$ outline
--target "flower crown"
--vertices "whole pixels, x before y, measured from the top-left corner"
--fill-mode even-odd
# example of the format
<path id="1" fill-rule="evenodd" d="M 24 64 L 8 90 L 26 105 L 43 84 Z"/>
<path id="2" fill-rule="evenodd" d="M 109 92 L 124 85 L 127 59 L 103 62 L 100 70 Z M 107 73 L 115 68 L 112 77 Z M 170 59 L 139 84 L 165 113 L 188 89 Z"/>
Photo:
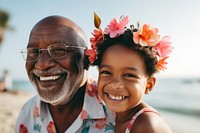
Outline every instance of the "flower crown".
<path id="1" fill-rule="evenodd" d="M 133 40 L 136 45 L 144 46 L 148 46 L 152 47 L 156 54 L 158 61 L 157 66 L 158 70 L 162 70 L 166 69 L 166 64 L 167 64 L 166 60 L 169 56 L 168 55 L 172 52 L 173 48 L 171 45 L 170 38 L 169 36 L 164 36 L 164 37 L 160 39 L 160 35 L 158 33 L 158 29 L 151 26 L 152 25 L 144 24 L 140 29 L 139 26 L 139 22 L 138 25 L 138 29 L 135 29 L 133 25 L 130 26 L 133 33 Z M 128 16 L 121 17 L 118 21 L 115 17 L 105 29 L 104 33 L 100 27 L 101 21 L 101 19 L 96 15 L 98 14 L 94 13 L 94 24 L 96 28 L 92 33 L 93 37 L 91 38 L 90 39 L 91 45 L 91 49 L 87 49 L 86 52 L 86 56 L 87 54 L 90 63 L 92 64 L 97 58 L 97 54 L 98 54 L 97 50 L 97 46 L 104 41 L 105 37 L 104 35 L 109 35 L 111 39 L 112 38 L 116 38 L 121 35 L 125 33 L 126 29 L 126 25 L 128 24 L 129 20 Z"/>

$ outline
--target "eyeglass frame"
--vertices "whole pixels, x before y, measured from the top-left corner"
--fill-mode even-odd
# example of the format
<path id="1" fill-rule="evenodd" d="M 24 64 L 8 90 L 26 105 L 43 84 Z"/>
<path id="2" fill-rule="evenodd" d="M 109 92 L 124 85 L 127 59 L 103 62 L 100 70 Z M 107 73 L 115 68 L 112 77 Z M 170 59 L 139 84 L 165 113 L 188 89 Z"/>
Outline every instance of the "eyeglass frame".
<path id="1" fill-rule="evenodd" d="M 66 53 L 67 52 L 66 49 L 67 48 L 74 48 L 83 49 L 83 50 L 87 49 L 87 47 L 77 46 L 67 46 L 66 43 L 57 43 L 49 45 L 46 49 L 42 49 L 37 47 L 23 49 L 19 52 L 22 54 L 23 58 L 26 62 L 33 62 L 37 61 L 40 57 L 41 53 L 41 51 L 48 51 L 49 56 L 53 59 L 55 60 L 64 58 L 65 57 L 66 57 L 67 54 Z M 65 54 L 64 56 L 60 57 L 54 58 L 56 57 L 52 57 L 50 50 L 50 47 L 54 45 L 56 45 L 59 44 L 65 46 Z M 28 51 L 28 49 L 38 49 L 39 51 L 38 50 L 39 53 L 37 58 L 33 60 L 29 61 L 27 61 L 28 53 L 27 55 L 26 57 L 24 54 L 29 52 Z"/>

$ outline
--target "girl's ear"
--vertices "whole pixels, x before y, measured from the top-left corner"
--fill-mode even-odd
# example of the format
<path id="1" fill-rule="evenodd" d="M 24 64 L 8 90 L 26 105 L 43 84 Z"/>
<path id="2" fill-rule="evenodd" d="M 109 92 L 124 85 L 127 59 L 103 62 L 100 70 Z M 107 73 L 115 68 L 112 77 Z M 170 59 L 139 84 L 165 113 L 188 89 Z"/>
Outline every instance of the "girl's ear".
<path id="1" fill-rule="evenodd" d="M 156 78 L 154 77 L 149 77 L 147 80 L 146 91 L 145 89 L 145 94 L 149 94 L 150 92 L 151 90 L 152 92 L 153 87 L 154 87 L 156 82 Z"/>

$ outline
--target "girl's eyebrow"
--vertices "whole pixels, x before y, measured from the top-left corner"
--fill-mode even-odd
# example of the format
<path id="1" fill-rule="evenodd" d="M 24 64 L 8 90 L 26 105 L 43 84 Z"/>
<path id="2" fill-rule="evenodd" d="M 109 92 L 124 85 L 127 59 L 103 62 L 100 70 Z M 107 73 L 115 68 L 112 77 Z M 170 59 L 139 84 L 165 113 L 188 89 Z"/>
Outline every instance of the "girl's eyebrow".
<path id="1" fill-rule="evenodd" d="M 104 68 L 110 68 L 112 66 L 106 65 L 100 65 L 99 69 Z"/>
<path id="2" fill-rule="evenodd" d="M 133 67 L 124 67 L 124 69 L 128 69 L 129 70 L 138 72 L 139 70 L 137 68 Z M 99 69 L 104 68 L 111 68 L 111 66 L 104 64 L 100 66 Z"/>
<path id="3" fill-rule="evenodd" d="M 138 72 L 138 69 L 134 67 L 124 67 L 125 69 L 132 70 Z"/>

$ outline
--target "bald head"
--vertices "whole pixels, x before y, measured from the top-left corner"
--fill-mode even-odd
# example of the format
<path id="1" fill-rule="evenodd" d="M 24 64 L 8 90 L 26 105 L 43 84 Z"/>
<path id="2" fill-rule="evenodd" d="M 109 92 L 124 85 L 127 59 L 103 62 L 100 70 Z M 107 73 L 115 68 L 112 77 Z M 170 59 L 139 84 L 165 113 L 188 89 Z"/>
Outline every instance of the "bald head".
<path id="1" fill-rule="evenodd" d="M 44 33 L 45 29 L 49 31 L 50 31 L 52 27 L 57 27 L 58 31 L 59 29 L 61 30 L 65 29 L 69 31 L 73 30 L 73 32 L 74 32 L 82 38 L 86 45 L 87 45 L 87 41 L 86 36 L 82 29 L 75 23 L 71 20 L 67 18 L 60 16 L 49 16 L 39 21 L 33 28 L 31 32 L 31 34 L 35 32 L 36 30 L 38 33 L 38 29 L 44 29 L 42 30 Z"/>

